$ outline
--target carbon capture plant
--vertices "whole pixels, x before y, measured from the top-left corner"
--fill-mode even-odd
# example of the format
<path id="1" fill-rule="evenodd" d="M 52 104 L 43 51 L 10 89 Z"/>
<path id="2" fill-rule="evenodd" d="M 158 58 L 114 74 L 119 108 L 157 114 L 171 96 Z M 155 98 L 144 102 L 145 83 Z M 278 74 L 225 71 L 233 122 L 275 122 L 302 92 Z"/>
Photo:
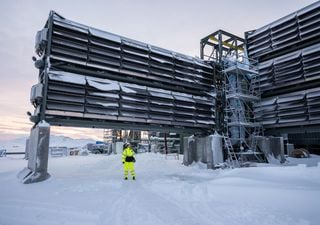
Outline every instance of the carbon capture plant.
<path id="1" fill-rule="evenodd" d="M 36 66 L 39 70 L 39 82 L 32 87 L 30 100 L 35 109 L 33 113 L 29 113 L 30 119 L 34 124 L 27 147 L 28 157 L 28 167 L 21 171 L 18 176 L 23 183 L 32 183 L 44 180 L 51 176 L 47 173 L 50 126 L 65 126 L 99 128 L 117 130 L 172 132 L 180 134 L 180 145 L 184 155 L 183 164 L 188 165 L 195 161 L 201 161 L 207 164 L 208 168 L 249 166 L 249 162 L 269 162 L 274 159 L 284 163 L 284 153 L 288 154 L 295 147 L 303 147 L 314 153 L 320 153 L 320 3 L 319 1 L 258 29 L 246 32 L 242 38 L 222 30 L 217 31 L 200 40 L 200 58 L 189 56 L 130 39 L 71 21 L 52 11 L 43 29 L 37 33 L 35 47 L 37 57 L 33 57 Z"/>

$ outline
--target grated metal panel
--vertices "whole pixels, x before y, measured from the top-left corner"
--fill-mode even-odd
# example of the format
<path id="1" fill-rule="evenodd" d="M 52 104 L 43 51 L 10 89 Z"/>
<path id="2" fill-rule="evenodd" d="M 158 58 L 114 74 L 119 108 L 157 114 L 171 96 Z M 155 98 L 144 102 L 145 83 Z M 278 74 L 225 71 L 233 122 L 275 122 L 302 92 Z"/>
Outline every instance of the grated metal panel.
<path id="1" fill-rule="evenodd" d="M 47 33 L 47 38 L 39 40 L 35 50 L 45 62 L 45 68 L 40 68 L 41 77 L 40 82 L 44 84 L 44 100 L 41 105 L 40 120 L 44 119 L 53 125 L 129 129 L 158 130 L 192 132 L 206 132 L 214 130 L 215 112 L 215 92 L 213 79 L 214 67 L 203 60 L 147 44 L 77 23 L 66 19 L 52 11 L 44 29 Z"/>
<path id="2" fill-rule="evenodd" d="M 248 54 L 250 58 L 257 59 L 261 62 L 269 58 L 273 58 L 283 52 L 293 51 L 300 48 L 304 45 L 304 47 L 320 41 L 320 2 L 318 1 L 313 4 L 293 13 L 252 32 L 247 32 L 247 36 L 246 38 L 248 49 Z"/>
<path id="3" fill-rule="evenodd" d="M 263 123 L 266 128 L 270 128 L 279 126 L 284 127 L 290 127 L 308 125 L 315 125 L 320 124 L 320 88 L 307 89 L 309 90 L 293 92 L 263 99 L 261 102 L 261 107 L 257 103 L 254 110 L 257 120 Z"/>
<path id="4" fill-rule="evenodd" d="M 320 81 L 320 43 L 295 51 L 266 61 L 259 64 L 259 71 L 260 91 L 265 92 L 282 89 L 290 86 L 299 84 L 301 85 L 310 83 L 311 81 L 318 82 Z"/>
<path id="5" fill-rule="evenodd" d="M 287 128 L 294 127 L 299 128 L 305 126 L 309 128 L 316 127 L 320 124 L 319 108 L 320 94 L 319 96 L 320 76 L 320 1 L 318 1 L 306 7 L 252 32 L 247 32 L 246 35 L 247 48 L 249 57 L 259 60 L 259 64 L 258 69 L 259 73 L 257 82 L 255 88 L 260 90 L 262 94 L 261 110 L 256 104 L 255 113 L 255 117 L 264 124 L 266 128 L 283 128 L 281 132 L 293 132 Z"/>

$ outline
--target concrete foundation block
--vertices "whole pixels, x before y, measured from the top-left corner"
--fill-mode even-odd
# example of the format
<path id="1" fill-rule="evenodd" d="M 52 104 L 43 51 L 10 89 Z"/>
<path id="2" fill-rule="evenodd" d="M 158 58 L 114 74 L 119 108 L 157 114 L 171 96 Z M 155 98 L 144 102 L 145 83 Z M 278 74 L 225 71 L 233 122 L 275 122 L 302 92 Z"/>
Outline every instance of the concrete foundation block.
<path id="1" fill-rule="evenodd" d="M 283 137 L 265 137 L 258 139 L 258 145 L 259 147 L 265 155 L 269 163 L 277 164 L 286 162 L 285 161 L 284 150 L 284 144 Z"/>
<path id="2" fill-rule="evenodd" d="M 270 137 L 270 146 L 273 154 L 275 158 L 279 160 L 281 164 L 285 162 L 284 149 L 284 142 L 283 137 Z"/>
<path id="3" fill-rule="evenodd" d="M 213 169 L 218 165 L 223 163 L 223 154 L 222 141 L 222 137 L 218 135 L 212 135 L 205 137 L 185 137 L 183 142 L 184 146 L 184 152 L 183 165 L 189 165 L 195 162 L 199 162 L 206 163 L 208 169 Z"/>
<path id="4" fill-rule="evenodd" d="M 223 163 L 224 162 L 223 155 L 223 149 L 222 136 L 218 135 L 212 135 L 210 136 L 209 136 L 211 143 L 211 148 L 213 159 L 213 164 L 215 168 L 218 165 Z"/>
<path id="5" fill-rule="evenodd" d="M 32 128 L 29 141 L 28 158 L 28 167 L 23 169 L 22 171 L 18 173 L 18 178 L 22 183 L 26 184 L 30 183 L 39 182 L 48 179 L 50 176 L 48 172 L 47 173 L 48 161 L 49 142 L 50 134 L 50 125 L 44 122 L 40 122 L 38 125 Z"/>
<path id="6" fill-rule="evenodd" d="M 187 166 L 191 164 L 192 164 L 192 162 L 196 161 L 196 145 L 195 140 L 192 136 L 190 137 L 185 137 L 183 142 L 184 146 L 184 151 L 183 164 Z"/>

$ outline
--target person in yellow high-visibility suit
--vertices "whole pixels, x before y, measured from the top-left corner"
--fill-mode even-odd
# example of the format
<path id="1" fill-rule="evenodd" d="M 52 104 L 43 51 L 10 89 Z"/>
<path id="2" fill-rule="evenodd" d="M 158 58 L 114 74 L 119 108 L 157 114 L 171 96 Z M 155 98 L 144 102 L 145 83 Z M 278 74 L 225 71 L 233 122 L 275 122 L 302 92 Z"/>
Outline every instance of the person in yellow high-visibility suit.
<path id="1" fill-rule="evenodd" d="M 135 180 L 135 175 L 134 164 L 136 160 L 135 159 L 135 153 L 131 147 L 129 143 L 125 143 L 124 145 L 124 149 L 122 155 L 122 160 L 124 172 L 124 179 L 127 180 L 128 178 L 128 174 L 130 170 L 131 175 L 133 180 Z"/>

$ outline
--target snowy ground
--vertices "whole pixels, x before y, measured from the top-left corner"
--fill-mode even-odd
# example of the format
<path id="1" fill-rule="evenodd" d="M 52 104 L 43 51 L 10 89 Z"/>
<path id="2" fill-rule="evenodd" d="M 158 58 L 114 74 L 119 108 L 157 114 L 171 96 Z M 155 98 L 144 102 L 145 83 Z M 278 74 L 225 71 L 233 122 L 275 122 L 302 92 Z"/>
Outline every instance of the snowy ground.
<path id="1" fill-rule="evenodd" d="M 27 161 L 9 156 L 0 159 L 0 225 L 43 225 L 64 224 L 87 225 L 91 224 L 120 225 L 256 225 L 320 225 L 320 166 L 309 166 L 301 165 L 284 167 L 265 165 L 249 168 L 217 170 L 204 170 L 204 165 L 198 164 L 188 167 L 182 166 L 180 161 L 170 158 L 166 160 L 162 155 L 150 153 L 137 155 L 136 171 L 137 175 L 137 181 L 123 181 L 120 155 L 105 156 L 95 155 L 49 159 L 49 173 L 53 176 L 48 180 L 44 182 L 26 185 L 20 183 L 16 178 L 16 173 L 27 165 Z M 316 165 L 320 158 L 315 158 L 313 164 Z M 299 164 L 299 160 L 294 159 L 294 164 Z M 300 161 L 304 163 L 309 161 Z"/>

